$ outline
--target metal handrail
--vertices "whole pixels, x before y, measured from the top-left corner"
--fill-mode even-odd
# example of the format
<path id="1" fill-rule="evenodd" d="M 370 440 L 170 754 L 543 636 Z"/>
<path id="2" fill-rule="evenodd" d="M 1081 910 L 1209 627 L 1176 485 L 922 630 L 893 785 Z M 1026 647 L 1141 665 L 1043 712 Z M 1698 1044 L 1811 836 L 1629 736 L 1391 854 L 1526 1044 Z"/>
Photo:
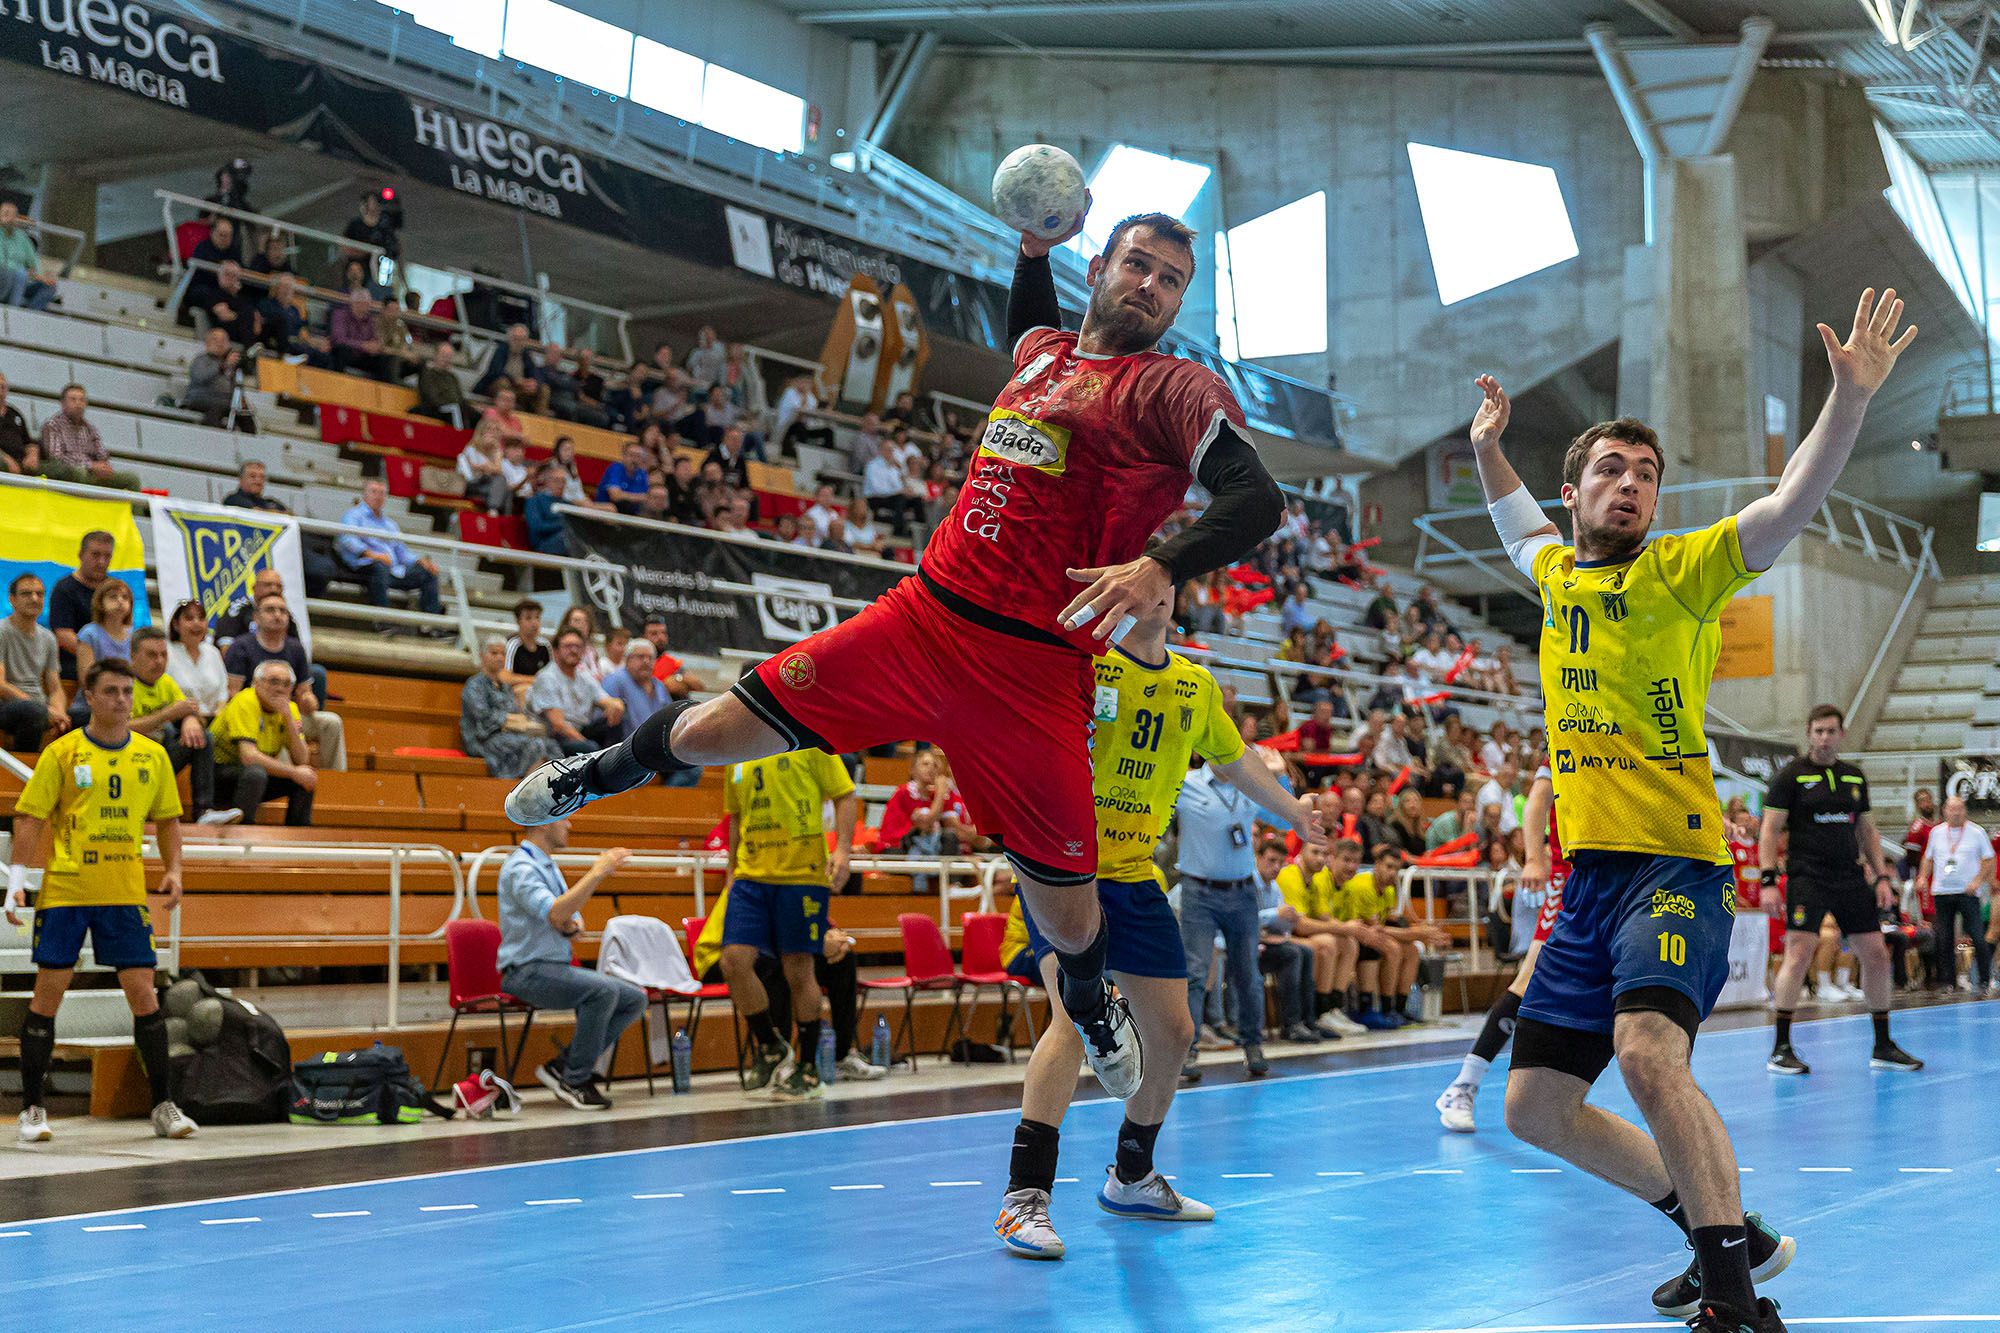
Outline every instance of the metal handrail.
<path id="1" fill-rule="evenodd" d="M 168 242 L 168 259 L 177 284 L 180 279 L 185 263 L 175 242 L 174 209 L 176 205 L 192 208 L 202 213 L 230 218 L 233 222 L 253 224 L 294 236 L 311 238 L 338 249 L 358 251 L 379 259 L 388 254 L 382 246 L 322 231 L 293 222 L 164 189 L 155 189 L 154 196 L 161 201 L 163 226 Z"/>
<path id="2" fill-rule="evenodd" d="M 39 233 L 64 239 L 69 242 L 69 257 L 62 261 L 58 270 L 58 277 L 68 278 L 79 261 L 88 238 L 84 232 L 31 217 L 22 217 L 19 221 L 22 226 Z M 47 247 L 38 244 L 38 248 L 46 259 Z"/>

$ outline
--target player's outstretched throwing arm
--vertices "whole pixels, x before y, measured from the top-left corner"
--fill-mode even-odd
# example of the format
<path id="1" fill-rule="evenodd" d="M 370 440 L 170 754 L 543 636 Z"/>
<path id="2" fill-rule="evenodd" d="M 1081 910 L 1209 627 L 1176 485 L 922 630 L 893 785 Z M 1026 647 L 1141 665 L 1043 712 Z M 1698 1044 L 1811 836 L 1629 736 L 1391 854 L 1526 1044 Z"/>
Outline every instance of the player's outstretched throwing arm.
<path id="1" fill-rule="evenodd" d="M 1492 375 L 1482 375 L 1475 381 L 1485 397 L 1472 422 L 1471 436 L 1484 499 L 1510 561 L 1531 579 L 1536 551 L 1561 540 L 1556 524 L 1549 520 L 1500 450 L 1500 440 L 1511 417 L 1511 399 Z"/>
<path id="2" fill-rule="evenodd" d="M 1738 538 L 1746 567 L 1754 572 L 1769 568 L 1823 505 L 1853 451 L 1870 401 L 1919 330 L 1914 324 L 1895 336 L 1905 305 L 1891 288 L 1878 295 L 1872 287 L 1861 294 L 1850 333 L 1844 343 L 1826 323 L 1817 324 L 1829 358 L 1835 384 L 1814 426 L 1787 463 L 1775 491 L 1746 505 L 1738 517 Z"/>

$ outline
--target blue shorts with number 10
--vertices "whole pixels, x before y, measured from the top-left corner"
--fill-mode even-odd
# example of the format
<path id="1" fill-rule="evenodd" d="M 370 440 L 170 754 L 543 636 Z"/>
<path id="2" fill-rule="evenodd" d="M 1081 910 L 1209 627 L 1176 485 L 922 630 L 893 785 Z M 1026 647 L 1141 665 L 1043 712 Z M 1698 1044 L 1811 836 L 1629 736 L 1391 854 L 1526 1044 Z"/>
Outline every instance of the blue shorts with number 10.
<path id="1" fill-rule="evenodd" d="M 1667 988 L 1686 996 L 1701 1019 L 1706 1019 L 1727 980 L 1735 907 L 1732 867 L 1681 857 L 1654 854 L 1587 850 L 1572 854 L 1573 870 L 1564 887 L 1561 913 L 1538 959 L 1519 1012 L 1521 1017 L 1558 1027 L 1610 1034 L 1620 996 L 1644 988 Z"/>

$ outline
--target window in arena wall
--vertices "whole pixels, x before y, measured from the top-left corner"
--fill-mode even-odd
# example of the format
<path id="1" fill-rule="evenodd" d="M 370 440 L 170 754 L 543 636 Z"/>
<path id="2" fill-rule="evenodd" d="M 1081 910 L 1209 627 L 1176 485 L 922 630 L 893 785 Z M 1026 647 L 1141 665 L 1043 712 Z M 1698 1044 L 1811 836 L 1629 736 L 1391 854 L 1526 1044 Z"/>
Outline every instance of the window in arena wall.
<path id="1" fill-rule="evenodd" d="M 635 39 L 629 99 L 638 104 L 694 124 L 701 123 L 705 64 L 700 58 L 642 36 Z"/>
<path id="2" fill-rule="evenodd" d="M 1137 213 L 1162 212 L 1182 219 L 1212 175 L 1211 168 L 1200 163 L 1170 157 L 1124 144 L 1115 145 L 1088 179 L 1093 202 L 1083 231 L 1068 246 L 1086 258 L 1100 254 L 1107 236 L 1121 219 Z"/>
<path id="3" fill-rule="evenodd" d="M 551 72 L 565 79 L 623 97 L 630 86 L 634 36 L 631 32 L 549 0 L 507 0 L 503 55 Z"/>
<path id="4" fill-rule="evenodd" d="M 419 25 L 445 34 L 460 48 L 489 59 L 497 58 L 501 51 L 504 24 L 505 0 L 378 0 L 410 14 Z"/>
<path id="5" fill-rule="evenodd" d="M 1411 142 L 1407 148 L 1441 303 L 1450 305 L 1576 257 L 1579 252 L 1572 224 L 1555 171 L 1547 166 Z"/>
<path id="6" fill-rule="evenodd" d="M 701 123 L 706 127 L 744 142 L 779 152 L 803 152 L 805 103 L 802 98 L 712 63 L 707 69 L 703 86 Z"/>
<path id="7" fill-rule="evenodd" d="M 1216 335 L 1222 355 L 1231 360 L 1325 353 L 1328 346 L 1326 195 L 1323 191 L 1304 197 L 1216 235 Z"/>

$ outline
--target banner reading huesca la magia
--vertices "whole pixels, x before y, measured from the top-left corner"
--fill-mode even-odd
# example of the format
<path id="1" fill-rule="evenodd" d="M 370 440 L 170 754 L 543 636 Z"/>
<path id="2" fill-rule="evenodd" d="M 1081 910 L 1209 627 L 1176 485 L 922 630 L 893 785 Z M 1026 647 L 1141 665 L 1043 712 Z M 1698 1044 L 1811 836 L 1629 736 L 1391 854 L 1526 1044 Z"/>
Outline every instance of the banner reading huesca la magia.
<path id="1" fill-rule="evenodd" d="M 594 565 L 583 577 L 584 593 L 603 616 L 638 632 L 647 618 L 663 619 L 672 645 L 708 649 L 730 648 L 772 654 L 852 614 L 836 606 L 836 600 L 870 603 L 912 571 L 874 560 L 833 557 L 761 539 L 735 539 L 693 528 L 621 522 L 569 512 L 564 515 L 574 553 Z"/>

